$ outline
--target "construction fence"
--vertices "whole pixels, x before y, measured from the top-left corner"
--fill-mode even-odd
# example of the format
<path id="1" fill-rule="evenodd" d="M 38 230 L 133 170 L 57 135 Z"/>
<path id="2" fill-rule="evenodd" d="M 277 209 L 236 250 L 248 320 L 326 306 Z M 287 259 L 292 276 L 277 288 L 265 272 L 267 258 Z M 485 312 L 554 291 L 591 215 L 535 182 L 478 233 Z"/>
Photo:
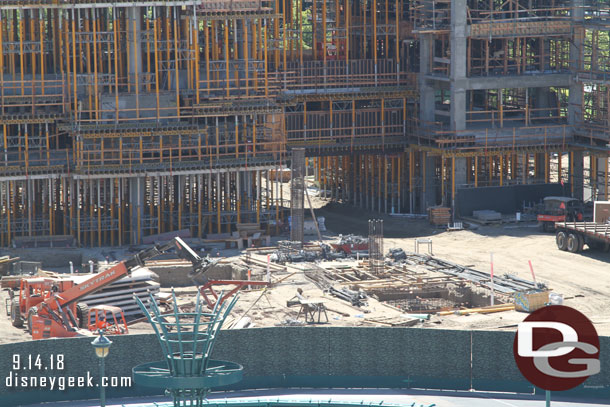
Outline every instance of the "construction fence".
<path id="1" fill-rule="evenodd" d="M 213 353 L 213 358 L 237 362 L 244 366 L 244 380 L 236 385 L 233 389 L 260 388 L 313 387 L 388 388 L 418 388 L 448 390 L 506 391 L 529 394 L 542 392 L 526 382 L 518 370 L 513 357 L 514 332 L 475 331 L 405 328 L 369 328 L 329 327 L 317 328 L 279 327 L 222 331 Z M 28 355 L 41 355 L 46 366 L 51 355 L 64 355 L 64 370 L 51 372 L 36 369 L 16 374 L 35 376 L 86 376 L 89 372 L 98 382 L 98 362 L 89 338 L 69 338 L 7 344 L 0 346 L 0 370 L 7 375 L 12 371 L 12 355 L 19 354 L 24 361 Z M 111 337 L 113 343 L 106 361 L 106 377 L 131 376 L 131 369 L 138 364 L 162 359 L 162 352 L 153 334 Z M 43 399 L 47 401 L 90 399 L 98 397 L 99 388 L 73 388 L 68 391 L 52 391 L 40 388 L 6 388 L 6 380 L 0 380 L 0 396 L 5 407 L 33 403 Z M 606 399 L 610 398 L 610 376 L 604 373 L 610 370 L 610 337 L 600 337 L 601 374 L 590 377 L 583 385 L 560 395 L 568 397 Z M 163 393 L 140 387 L 107 388 L 108 397 L 131 397 Z"/>

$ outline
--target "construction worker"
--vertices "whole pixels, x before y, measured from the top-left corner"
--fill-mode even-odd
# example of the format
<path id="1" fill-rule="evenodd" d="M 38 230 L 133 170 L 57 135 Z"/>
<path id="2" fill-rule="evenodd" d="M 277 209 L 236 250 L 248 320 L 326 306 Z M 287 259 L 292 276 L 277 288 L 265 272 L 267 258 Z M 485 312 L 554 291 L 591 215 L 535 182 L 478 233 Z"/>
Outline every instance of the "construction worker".
<path id="1" fill-rule="evenodd" d="M 106 319 L 105 315 L 101 315 L 100 319 L 97 321 L 96 326 L 97 329 L 106 330 L 106 328 L 110 325 L 106 320 Z"/>

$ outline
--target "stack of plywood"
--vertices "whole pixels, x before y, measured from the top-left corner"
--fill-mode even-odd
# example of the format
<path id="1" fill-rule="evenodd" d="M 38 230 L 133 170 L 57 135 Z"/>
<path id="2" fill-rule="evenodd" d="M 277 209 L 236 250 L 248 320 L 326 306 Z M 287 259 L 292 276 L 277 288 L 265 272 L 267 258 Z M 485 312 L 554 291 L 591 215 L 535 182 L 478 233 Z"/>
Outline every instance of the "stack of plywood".
<path id="1" fill-rule="evenodd" d="M 156 274 L 145 268 L 140 268 L 133 271 L 130 276 L 126 276 L 118 280 L 98 291 L 85 297 L 80 302 L 86 303 L 90 308 L 97 305 L 104 305 L 119 306 L 123 311 L 127 321 L 139 318 L 143 316 L 133 296 L 136 295 L 146 305 L 150 300 L 149 293 L 154 295 L 158 293 L 161 285 L 157 282 L 158 278 Z M 81 283 L 91 276 L 91 274 L 82 274 L 80 275 L 69 275 L 76 285 Z"/>
<path id="2" fill-rule="evenodd" d="M 451 209 L 448 207 L 437 206 L 433 207 L 428 207 L 428 215 L 430 223 L 434 225 L 446 225 L 451 223 Z"/>

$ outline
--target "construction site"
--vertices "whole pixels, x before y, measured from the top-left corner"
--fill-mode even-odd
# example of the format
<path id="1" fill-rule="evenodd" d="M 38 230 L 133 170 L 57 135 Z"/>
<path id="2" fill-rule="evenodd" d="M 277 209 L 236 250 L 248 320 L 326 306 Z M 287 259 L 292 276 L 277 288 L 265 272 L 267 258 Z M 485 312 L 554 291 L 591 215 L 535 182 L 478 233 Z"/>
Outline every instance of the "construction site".
<path id="1" fill-rule="evenodd" d="M 527 314 L 548 305 L 568 305 L 588 315 L 600 335 L 610 336 L 610 284 L 605 277 L 610 259 L 610 2 L 606 0 L 228 0 L 200 1 L 2 0 L 0 12 L 0 299 L 7 307 L 0 317 L 0 345 L 42 339 L 71 337 L 103 328 L 120 337 L 152 333 L 154 324 L 146 319 L 146 306 L 164 315 L 214 310 L 234 295 L 240 297 L 223 327 L 224 331 L 269 327 L 327 327 L 428 328 L 432 330 L 514 332 Z"/>

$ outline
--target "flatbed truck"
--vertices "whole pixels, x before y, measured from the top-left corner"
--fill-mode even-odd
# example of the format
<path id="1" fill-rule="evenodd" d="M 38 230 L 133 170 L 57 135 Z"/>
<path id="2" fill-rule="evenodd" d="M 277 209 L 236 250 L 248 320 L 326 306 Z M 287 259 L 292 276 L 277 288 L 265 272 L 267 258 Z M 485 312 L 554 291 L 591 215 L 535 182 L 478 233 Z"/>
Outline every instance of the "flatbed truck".
<path id="1" fill-rule="evenodd" d="M 565 221 L 563 222 L 555 222 L 556 240 L 557 247 L 561 250 L 576 253 L 582 251 L 585 244 L 591 249 L 609 251 L 610 249 L 610 223 L 605 223 Z"/>

